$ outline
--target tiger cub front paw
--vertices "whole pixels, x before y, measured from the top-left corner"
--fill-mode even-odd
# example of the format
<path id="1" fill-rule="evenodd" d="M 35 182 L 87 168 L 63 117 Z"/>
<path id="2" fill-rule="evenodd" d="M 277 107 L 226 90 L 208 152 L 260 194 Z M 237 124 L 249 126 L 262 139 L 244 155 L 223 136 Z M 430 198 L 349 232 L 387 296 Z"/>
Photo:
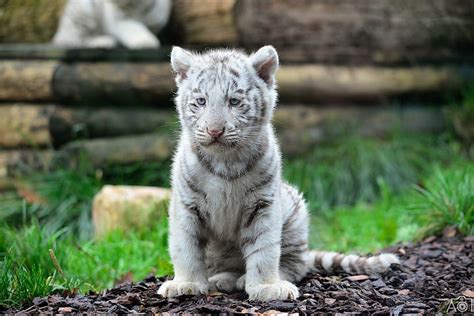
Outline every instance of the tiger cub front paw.
<path id="1" fill-rule="evenodd" d="M 274 283 L 266 284 L 261 284 L 246 286 L 246 292 L 248 293 L 250 301 L 251 300 L 267 301 L 274 300 L 279 300 L 296 299 L 299 295 L 299 291 L 295 285 L 287 281 L 280 280 Z"/>
<path id="2" fill-rule="evenodd" d="M 159 289 L 157 293 L 162 296 L 168 298 L 177 296 L 182 295 L 197 295 L 204 294 L 208 293 L 209 289 L 208 284 L 206 283 L 170 280 L 163 283 Z"/>

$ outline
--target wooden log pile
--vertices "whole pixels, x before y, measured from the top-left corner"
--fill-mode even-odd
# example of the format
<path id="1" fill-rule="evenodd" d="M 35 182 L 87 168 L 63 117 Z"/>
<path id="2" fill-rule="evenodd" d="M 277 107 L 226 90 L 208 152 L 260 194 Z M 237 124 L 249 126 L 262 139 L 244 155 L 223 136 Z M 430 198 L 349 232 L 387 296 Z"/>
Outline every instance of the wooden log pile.
<path id="1" fill-rule="evenodd" d="M 329 141 L 347 129 L 358 135 L 384 136 L 395 128 L 416 132 L 437 132 L 444 128 L 440 97 L 460 90 L 465 84 L 474 80 L 474 18 L 474 0 L 405 0 L 357 1 L 303 0 L 299 1 L 207 0 L 175 0 L 171 26 L 180 41 L 169 43 L 196 49 L 220 45 L 242 47 L 250 51 L 266 44 L 273 44 L 278 50 L 283 64 L 277 74 L 280 104 L 274 119 L 285 155 L 298 155 L 325 141 Z M 157 50 L 128 51 L 120 48 L 109 50 L 76 49 L 66 50 L 46 45 L 4 44 L 0 46 L 0 177 L 33 167 L 40 168 L 62 165 L 75 166 L 85 157 L 95 166 L 168 158 L 172 152 L 176 133 L 168 133 L 179 129 L 172 106 L 175 86 L 168 60 L 171 46 L 165 46 Z M 27 15 L 31 25 L 36 25 L 47 16 L 51 17 L 45 28 L 36 28 L 42 42 L 52 34 L 64 0 L 55 0 L 50 13 L 42 16 L 38 7 L 49 6 L 50 1 L 38 0 L 30 13 L 12 0 L 7 0 L 5 6 L 0 6 L 0 25 L 7 26 L 10 31 L 0 30 L 0 42 L 37 42 L 33 35 L 35 28 L 28 28 L 28 35 L 21 39 L 21 34 L 14 32 L 15 18 L 23 25 L 18 17 Z M 418 106 L 428 100 L 438 103 L 433 107 Z"/>
<path id="2" fill-rule="evenodd" d="M 378 0 L 339 1 L 325 0 L 269 0 L 265 1 L 243 0 L 175 0 L 168 33 L 160 34 L 160 38 L 168 39 L 169 44 L 211 46 L 220 45 L 244 47 L 251 50 L 265 44 L 273 44 L 280 51 L 281 61 L 295 63 L 381 64 L 446 62 L 451 61 L 463 61 L 474 53 L 474 0 Z M 0 43 L 29 43 L 48 42 L 56 30 L 59 17 L 62 13 L 65 0 L 5 0 L 0 3 Z M 172 41 L 179 38 L 179 42 Z"/>

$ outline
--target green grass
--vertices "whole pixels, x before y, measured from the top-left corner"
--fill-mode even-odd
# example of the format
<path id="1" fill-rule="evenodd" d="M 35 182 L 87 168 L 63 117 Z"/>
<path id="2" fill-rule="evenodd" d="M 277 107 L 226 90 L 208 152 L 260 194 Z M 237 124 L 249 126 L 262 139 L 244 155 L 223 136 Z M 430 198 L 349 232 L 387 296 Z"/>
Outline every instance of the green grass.
<path id="1" fill-rule="evenodd" d="M 446 226 L 450 226 L 454 227 L 461 232 L 467 235 L 474 235 L 474 163 L 468 164 L 463 164 L 444 170 L 438 167 L 434 171 L 433 175 L 425 182 L 421 185 L 416 187 L 416 192 L 410 200 L 409 207 L 418 217 L 423 227 L 422 229 L 425 234 L 439 234 Z"/>
<path id="2" fill-rule="evenodd" d="M 349 252 L 354 251 L 365 252 L 374 251 L 399 241 L 415 240 L 427 234 L 438 233 L 447 225 L 454 226 L 464 233 L 473 234 L 473 193 L 474 162 L 462 159 L 458 143 L 443 137 L 407 137 L 397 136 L 386 140 L 371 140 L 351 138 L 339 143 L 321 147 L 308 157 L 287 161 L 284 166 L 284 176 L 304 192 L 312 212 L 311 246 L 321 249 Z M 0 198 L 0 221 L 6 223 L 0 226 L 0 305 L 19 306 L 37 296 L 43 296 L 52 292 L 76 288 L 83 292 L 108 288 L 129 272 L 136 281 L 150 273 L 169 274 L 172 270 L 166 249 L 167 221 L 162 217 L 155 226 L 138 231 L 113 232 L 101 240 L 91 240 L 91 222 L 90 213 L 91 199 L 103 184 L 126 184 L 168 186 L 170 161 L 154 163 L 125 166 L 112 166 L 99 170 L 88 168 L 76 170 L 57 170 L 48 174 L 37 174 L 30 179 L 29 187 L 45 199 L 46 203 L 27 203 L 13 193 Z M 49 249 L 53 249 L 64 275 L 57 271 L 49 255 Z"/>
<path id="3" fill-rule="evenodd" d="M 17 307 L 26 302 L 30 302 L 34 297 L 41 296 L 57 291 L 77 289 L 82 292 L 93 290 L 97 291 L 102 289 L 111 287 L 126 274 L 131 273 L 134 280 L 140 280 L 150 273 L 161 275 L 172 273 L 172 269 L 167 251 L 167 221 L 163 218 L 153 228 L 139 232 L 113 232 L 101 240 L 78 243 L 75 239 L 64 236 L 62 231 L 52 234 L 35 224 L 29 225 L 19 230 L 3 225 L 0 229 L 0 305 Z M 53 249 L 64 276 L 57 271 L 49 254 L 49 249 Z"/>
<path id="4" fill-rule="evenodd" d="M 432 167 L 430 175 L 426 180 L 405 190 L 402 194 L 396 195 L 385 185 L 381 183 L 382 196 L 376 203 L 359 203 L 352 207 L 337 207 L 318 216 L 313 216 L 311 242 L 312 246 L 323 249 L 346 252 L 356 251 L 363 252 L 374 251 L 398 242 L 418 240 L 428 235 L 440 234 L 445 227 L 450 226 L 457 228 L 460 232 L 469 235 L 474 235 L 474 161 L 465 161 L 449 167 L 442 168 L 438 166 Z"/>
<path id="5" fill-rule="evenodd" d="M 163 161 L 144 164 L 137 164 L 125 166 L 109 166 L 103 169 L 93 169 L 85 163 L 78 170 L 59 169 L 48 173 L 32 174 L 27 180 L 27 189 L 43 198 L 45 202 L 27 203 L 17 194 L 11 193 L 0 197 L 0 221 L 15 225 L 22 224 L 26 219 L 35 218 L 48 232 L 52 233 L 63 229 L 65 234 L 71 235 L 83 240 L 92 237 L 91 213 L 92 199 L 104 184 L 147 185 L 169 187 L 170 161 Z"/>
<path id="6" fill-rule="evenodd" d="M 353 205 L 360 202 L 372 202 L 379 198 L 381 193 L 379 184 L 380 180 L 393 192 L 397 194 L 406 188 L 415 183 L 425 175 L 432 163 L 443 163 L 454 160 L 459 151 L 458 146 L 445 137 L 401 136 L 396 136 L 391 139 L 382 140 L 357 138 L 348 138 L 341 142 L 319 147 L 308 157 L 285 161 L 284 168 L 284 176 L 291 183 L 296 184 L 305 195 L 312 211 L 331 209 L 336 206 L 347 205 Z"/>

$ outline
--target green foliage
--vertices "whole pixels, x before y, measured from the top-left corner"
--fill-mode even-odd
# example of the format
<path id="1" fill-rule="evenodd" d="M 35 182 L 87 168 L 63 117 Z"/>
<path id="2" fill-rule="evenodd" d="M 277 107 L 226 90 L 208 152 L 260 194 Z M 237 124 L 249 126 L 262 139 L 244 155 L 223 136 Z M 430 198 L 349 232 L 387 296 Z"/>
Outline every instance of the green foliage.
<path id="1" fill-rule="evenodd" d="M 308 157 L 286 161 L 284 165 L 284 176 L 291 183 L 296 184 L 305 195 L 310 205 L 310 210 L 326 210 L 339 205 L 352 205 L 358 202 L 371 202 L 376 200 L 380 195 L 379 181 L 383 181 L 390 190 L 397 194 L 407 187 L 415 183 L 425 174 L 432 162 L 441 162 L 452 160 L 457 155 L 457 148 L 446 141 L 443 137 L 403 136 L 397 136 L 391 139 L 384 140 L 352 138 L 336 143 L 319 147 Z"/>
<path id="2" fill-rule="evenodd" d="M 171 168 L 171 160 L 163 160 L 165 161 L 160 161 L 144 163 L 138 163 L 127 165 L 121 165 L 109 166 L 103 169 L 103 181 L 107 183 L 114 184 L 140 185 L 151 186 L 169 187 L 170 174 Z"/>
<path id="3" fill-rule="evenodd" d="M 102 183 L 99 177 L 87 169 L 77 171 L 73 170 L 57 170 L 53 172 L 33 175 L 29 180 L 28 188 L 45 201 L 36 201 L 32 203 L 27 203 L 16 195 L 10 195 L 2 198 L 0 209 L 0 221 L 5 221 L 9 223 L 20 223 L 27 218 L 36 218 L 40 223 L 48 232 L 52 233 L 62 229 L 67 233 L 83 238 L 91 236 L 92 228 L 90 214 L 92 199 L 95 194 L 101 187 Z"/>
<path id="4" fill-rule="evenodd" d="M 73 277 L 62 277 L 58 275 L 49 256 L 49 249 L 57 249 L 60 245 L 58 241 L 62 233 L 60 232 L 50 235 L 44 230 L 39 228 L 38 224 L 34 224 L 18 231 L 3 225 L 0 229 L 0 264 L 1 268 L 0 277 L 0 305 L 18 305 L 37 296 L 44 296 L 56 290 L 68 288 L 75 288 L 81 283 Z"/>
<path id="5" fill-rule="evenodd" d="M 446 170 L 436 167 L 433 174 L 423 185 L 416 186 L 416 192 L 411 199 L 409 206 L 411 210 L 416 213 L 423 224 L 423 234 L 438 234 L 447 226 L 454 226 L 461 232 L 468 235 L 474 235 L 474 163 L 465 163 Z"/>
<path id="6" fill-rule="evenodd" d="M 352 207 L 340 207 L 324 212 L 318 216 L 313 216 L 311 242 L 314 247 L 336 251 L 349 252 L 356 250 L 361 252 L 374 251 L 395 243 L 416 240 L 432 234 L 439 234 L 447 226 L 454 226 L 461 232 L 468 235 L 474 235 L 474 162 L 465 160 L 450 167 L 432 167 L 428 181 L 421 181 L 423 186 L 417 185 L 407 189 L 400 195 L 395 195 L 384 183 L 380 183 L 382 195 L 380 199 L 373 204 L 359 203 Z"/>
<path id="7" fill-rule="evenodd" d="M 0 196 L 0 222 L 4 221 L 10 224 L 21 224 L 27 219 L 35 217 L 48 232 L 53 233 L 59 230 L 83 240 L 92 237 L 91 212 L 92 199 L 104 184 L 151 185 L 169 187 L 170 161 L 115 166 L 109 166 L 103 169 L 95 170 L 86 163 L 76 170 L 70 169 L 60 169 L 47 173 L 34 174 L 27 180 L 27 189 L 45 200 L 27 203 L 16 194 L 9 194 Z"/>
<path id="8" fill-rule="evenodd" d="M 351 207 L 347 206 L 343 206 L 324 212 L 319 216 L 312 216 L 311 239 L 311 243 L 315 248 L 335 251 L 346 252 L 358 251 L 363 253 L 383 248 L 398 241 L 409 240 L 415 238 L 418 227 L 417 223 L 410 223 L 408 219 L 409 214 L 405 213 L 403 209 L 400 205 L 403 204 L 403 200 L 395 195 L 383 184 L 381 184 L 382 197 L 375 204 L 369 204 L 361 202 Z"/>
<path id="9" fill-rule="evenodd" d="M 454 225 L 467 234 L 473 234 L 473 195 L 474 163 L 461 158 L 458 144 L 442 137 L 406 137 L 398 136 L 390 139 L 374 140 L 351 138 L 336 144 L 321 146 L 309 157 L 287 161 L 284 167 L 284 175 L 305 194 L 313 212 L 311 244 L 319 249 L 349 252 L 354 251 L 374 251 L 399 241 L 414 240 L 429 233 L 437 233 L 447 225 Z M 104 183 L 168 186 L 170 161 L 124 166 L 110 166 L 101 170 L 86 168 L 78 170 L 58 170 L 46 175 L 35 175 L 30 182 L 32 190 L 45 199 L 46 203 L 29 204 L 14 195 L 0 198 L 0 220 L 10 223 L 0 227 L 0 304 L 17 306 L 32 299 L 56 291 L 78 289 L 83 292 L 111 287 L 118 280 L 131 272 L 134 280 L 140 280 L 149 273 L 168 274 L 172 269 L 166 248 L 167 222 L 163 217 L 158 219 L 156 226 L 138 231 L 114 232 L 99 240 L 90 240 L 90 211 L 91 199 Z M 52 248 L 65 275 L 57 272 L 48 252 Z"/>
<path id="10" fill-rule="evenodd" d="M 17 306 L 31 301 L 34 297 L 43 296 L 56 291 L 77 289 L 83 292 L 111 287 L 126 274 L 131 273 L 134 280 L 140 280 L 150 273 L 155 273 L 160 275 L 172 273 L 172 269 L 167 251 L 167 220 L 163 217 L 153 228 L 139 232 L 114 232 L 103 239 L 79 243 L 61 232 L 50 234 L 36 223 L 18 230 L 3 225 L 0 229 L 0 305 Z M 57 271 L 49 255 L 49 249 L 53 249 L 59 264 L 64 272 L 64 277 Z"/>

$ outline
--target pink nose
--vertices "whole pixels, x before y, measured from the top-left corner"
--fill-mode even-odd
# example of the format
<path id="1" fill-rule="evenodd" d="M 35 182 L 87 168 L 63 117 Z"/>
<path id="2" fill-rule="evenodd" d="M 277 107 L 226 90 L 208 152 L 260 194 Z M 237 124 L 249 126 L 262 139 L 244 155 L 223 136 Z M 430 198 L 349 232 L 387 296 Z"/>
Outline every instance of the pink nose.
<path id="1" fill-rule="evenodd" d="M 220 129 L 221 130 L 217 129 L 207 129 L 207 133 L 212 137 L 216 139 L 220 137 L 224 132 L 224 128 Z"/>

